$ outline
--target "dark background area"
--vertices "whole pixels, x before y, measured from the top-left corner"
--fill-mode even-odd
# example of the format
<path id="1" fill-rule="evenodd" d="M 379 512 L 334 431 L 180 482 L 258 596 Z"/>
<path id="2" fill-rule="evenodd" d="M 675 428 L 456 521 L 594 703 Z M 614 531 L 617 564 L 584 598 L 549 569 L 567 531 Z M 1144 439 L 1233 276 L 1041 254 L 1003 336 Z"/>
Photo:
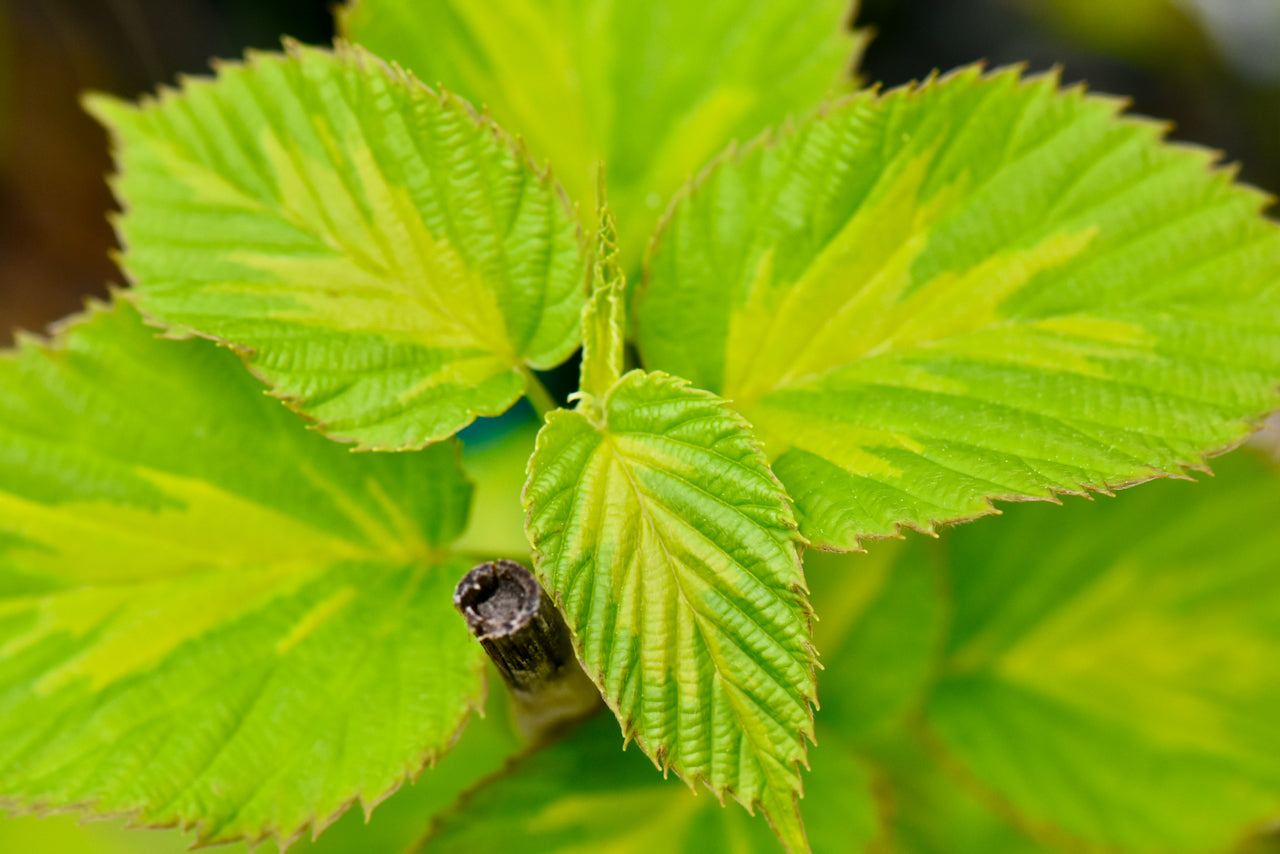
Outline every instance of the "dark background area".
<path id="1" fill-rule="evenodd" d="M 328 0 L 5 0 L 0 0 L 0 289 L 0 345 L 15 328 L 37 330 L 80 307 L 86 294 L 101 295 L 120 277 L 107 255 L 113 239 L 105 214 L 113 205 L 104 178 L 110 167 L 105 135 L 78 107 L 78 94 L 90 88 L 133 97 L 187 74 L 204 73 L 210 56 L 236 57 L 249 47 L 274 48 L 283 33 L 313 44 L 331 41 L 333 24 Z M 861 68 L 865 80 L 894 85 L 979 59 L 994 66 L 1023 61 L 1034 71 L 1061 65 L 1066 81 L 1087 80 L 1093 89 L 1132 96 L 1135 111 L 1174 120 L 1176 138 L 1210 145 L 1243 164 L 1242 178 L 1275 193 L 1280 185 L 1280 0 L 865 0 L 858 22 L 876 31 Z M 1233 9 L 1240 19 L 1207 27 L 1198 8 Z"/>

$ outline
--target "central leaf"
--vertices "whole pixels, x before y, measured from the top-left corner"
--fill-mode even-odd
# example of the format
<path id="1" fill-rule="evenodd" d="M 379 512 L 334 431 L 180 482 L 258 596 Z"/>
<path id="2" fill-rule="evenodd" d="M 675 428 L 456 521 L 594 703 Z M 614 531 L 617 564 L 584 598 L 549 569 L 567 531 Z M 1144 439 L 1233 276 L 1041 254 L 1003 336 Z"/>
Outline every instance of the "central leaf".
<path id="1" fill-rule="evenodd" d="M 599 409 L 553 413 L 540 435 L 524 496 L 538 573 L 566 614 L 582 660 L 624 728 L 658 764 L 692 783 L 702 779 L 718 797 L 730 792 L 748 807 L 761 805 L 788 847 L 797 852 L 806 847 L 796 802 L 806 738 L 812 734 L 814 659 L 795 522 L 779 483 L 771 474 L 748 426 L 716 397 L 669 376 L 632 371 L 599 400 Z"/>

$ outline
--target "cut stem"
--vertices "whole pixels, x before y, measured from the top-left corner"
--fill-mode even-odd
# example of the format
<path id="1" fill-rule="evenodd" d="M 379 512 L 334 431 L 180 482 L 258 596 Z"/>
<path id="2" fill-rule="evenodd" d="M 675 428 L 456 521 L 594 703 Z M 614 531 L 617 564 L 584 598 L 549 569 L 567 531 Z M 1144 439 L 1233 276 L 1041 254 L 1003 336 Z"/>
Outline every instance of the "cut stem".
<path id="1" fill-rule="evenodd" d="M 454 597 L 455 605 L 509 687 L 515 707 L 517 725 L 524 736 L 534 742 L 544 741 L 602 707 L 601 695 L 583 671 L 573 651 L 571 636 L 563 617 L 530 571 L 520 564 L 509 560 L 497 560 L 476 565 L 458 584 Z"/>

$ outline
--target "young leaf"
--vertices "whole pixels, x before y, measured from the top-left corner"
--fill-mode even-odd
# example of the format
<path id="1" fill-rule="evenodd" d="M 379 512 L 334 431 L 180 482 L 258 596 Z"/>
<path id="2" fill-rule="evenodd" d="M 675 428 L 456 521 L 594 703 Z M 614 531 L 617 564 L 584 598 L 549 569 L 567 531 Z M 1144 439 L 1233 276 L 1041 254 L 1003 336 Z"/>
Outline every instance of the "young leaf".
<path id="1" fill-rule="evenodd" d="M 438 82 L 490 111 L 502 125 L 526 140 L 537 157 L 548 158 L 573 198 L 586 209 L 594 199 L 595 165 L 602 160 L 610 166 L 610 197 L 620 222 L 623 266 L 631 268 L 661 211 L 677 188 L 734 138 L 748 139 L 786 116 L 810 110 L 834 87 L 847 86 L 860 38 L 847 30 L 852 0 L 736 0 L 708 3 L 668 0 L 600 3 L 590 0 L 353 0 L 339 14 L 340 32 L 385 58 L 399 63 L 430 84 Z"/>
<path id="2" fill-rule="evenodd" d="M 1250 827 L 1277 816 L 1280 799 L 1280 656 L 1280 582 L 1275 557 L 1280 551 L 1275 509 L 1280 499 L 1280 471 L 1251 455 L 1237 454 L 1225 460 L 1215 481 L 1197 484 L 1165 483 L 1099 505 L 1076 503 L 1067 508 L 1017 507 L 1000 526 L 958 529 L 950 538 L 955 610 L 944 675 L 927 704 L 928 722 L 948 754 L 1032 827 L 1067 840 L 1066 848 L 1134 852 L 1226 851 Z"/>
<path id="3" fill-rule="evenodd" d="M 400 455 L 356 455 L 314 433 L 262 390 L 229 353 L 207 342 L 158 340 L 132 308 L 96 309 L 49 344 L 28 342 L 0 360 L 0 800 L 8 807 L 42 810 L 82 807 L 97 813 L 129 813 L 147 825 L 196 826 L 201 842 L 297 836 L 308 824 L 318 831 L 358 797 L 367 809 L 448 748 L 483 694 L 482 655 L 451 606 L 453 584 L 469 567 L 444 550 L 465 524 L 471 489 L 457 468 L 454 442 Z"/>
<path id="4" fill-rule="evenodd" d="M 715 800 L 658 777 L 642 758 L 621 751 L 615 723 L 604 717 L 588 722 L 551 748 L 521 759 L 501 775 L 463 797 L 454 809 L 440 816 L 428 837 L 415 851 L 424 854 L 443 854 L 499 850 L 512 839 L 521 841 L 522 850 L 550 854 L 590 851 L 612 854 L 649 854 L 654 851 L 729 852 L 736 854 L 774 854 L 779 846 L 762 821 L 752 821 L 740 812 L 722 809 Z M 881 834 L 867 767 L 834 750 L 816 753 L 804 805 L 814 850 L 823 854 L 860 854 Z"/>
<path id="5" fill-rule="evenodd" d="M 223 64 L 214 80 L 195 80 L 138 107 L 96 96 L 88 107 L 113 131 L 120 171 L 115 187 L 126 211 L 118 225 L 136 301 L 145 312 L 180 333 L 193 332 L 231 344 L 284 401 L 317 421 L 325 434 L 367 448 L 400 450 L 447 438 L 479 415 L 498 415 L 522 395 L 529 368 L 551 368 L 577 348 L 585 287 L 584 253 L 574 216 L 556 186 L 533 168 L 519 148 L 457 98 L 431 91 L 358 49 L 342 47 L 330 52 L 290 45 L 287 55 L 252 54 L 244 65 Z"/>
<path id="6" fill-rule="evenodd" d="M 1231 447 L 1249 433 L 1253 418 L 1280 404 L 1280 229 L 1259 215 L 1265 199 L 1214 168 L 1210 152 L 1162 143 L 1159 124 L 1117 116 L 1120 103 L 1007 70 L 986 75 L 972 68 L 887 94 L 862 93 L 798 128 L 723 161 L 673 209 L 650 260 L 648 286 L 637 307 L 638 341 L 646 367 L 673 372 L 726 397 L 754 424 L 796 506 L 801 532 L 817 546 L 852 550 L 860 537 L 893 535 L 901 525 L 922 529 L 991 512 L 992 498 L 1051 498 L 1055 493 L 1104 490 L 1202 465 L 1205 454 Z"/>
<path id="7" fill-rule="evenodd" d="M 813 657 L 793 513 L 746 424 L 717 398 L 670 376 L 633 371 L 624 376 L 594 410 L 552 413 L 540 435 L 523 496 L 538 575 L 565 613 L 586 671 L 596 681 L 624 729 L 664 770 L 670 769 L 692 784 L 702 779 L 719 798 L 731 793 L 749 808 L 761 804 L 786 845 L 794 852 L 806 850 L 796 802 L 806 737 L 812 735 Z"/>
<path id="8" fill-rule="evenodd" d="M 593 398 L 602 398 L 620 379 L 623 372 L 626 324 L 623 308 L 624 301 L 625 279 L 618 262 L 615 221 L 606 207 L 602 205 L 593 271 L 591 295 L 583 314 L 583 348 L 580 391 Z"/>

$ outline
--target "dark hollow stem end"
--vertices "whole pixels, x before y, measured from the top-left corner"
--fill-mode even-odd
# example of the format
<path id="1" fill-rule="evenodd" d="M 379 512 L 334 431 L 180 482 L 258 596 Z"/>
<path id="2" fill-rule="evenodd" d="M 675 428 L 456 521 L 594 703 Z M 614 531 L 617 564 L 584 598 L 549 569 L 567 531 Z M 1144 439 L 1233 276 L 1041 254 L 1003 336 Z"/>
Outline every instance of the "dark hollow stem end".
<path id="1" fill-rule="evenodd" d="M 519 728 L 530 740 L 539 741 L 603 707 L 600 693 L 581 668 L 574 654 L 571 635 L 564 619 L 532 573 L 522 565 L 508 560 L 497 560 L 476 566 L 458 583 L 453 601 L 512 693 Z"/>
<path id="2" fill-rule="evenodd" d="M 538 615 L 542 592 L 540 585 L 530 571 L 518 563 L 508 560 L 498 560 L 481 564 L 472 569 L 458 584 L 454 596 L 454 607 L 462 614 L 473 634 L 482 641 L 506 637 L 517 633 L 528 626 Z"/>

